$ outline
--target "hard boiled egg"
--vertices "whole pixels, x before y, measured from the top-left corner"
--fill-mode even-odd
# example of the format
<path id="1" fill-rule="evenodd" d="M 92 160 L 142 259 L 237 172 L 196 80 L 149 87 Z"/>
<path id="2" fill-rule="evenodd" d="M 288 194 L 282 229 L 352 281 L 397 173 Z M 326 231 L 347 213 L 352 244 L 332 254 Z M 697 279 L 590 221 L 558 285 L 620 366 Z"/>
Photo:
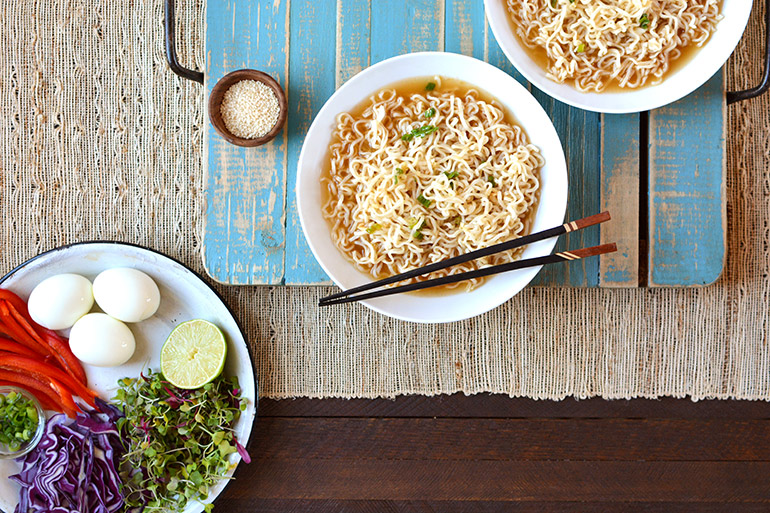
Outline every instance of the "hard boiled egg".
<path id="1" fill-rule="evenodd" d="M 42 281 L 32 290 L 28 302 L 29 314 L 35 322 L 48 329 L 59 330 L 71 327 L 74 323 L 91 309 L 94 301 L 91 282 L 87 278 L 76 274 L 66 273 L 52 276 Z"/>
<path id="2" fill-rule="evenodd" d="M 122 322 L 104 313 L 90 313 L 80 318 L 71 329 L 69 342 L 70 348 L 76 357 L 83 362 L 91 365 L 103 367 L 111 367 L 120 365 L 128 361 L 135 351 L 135 339 L 130 329 Z"/>
<path id="3" fill-rule="evenodd" d="M 157 311 L 160 301 L 160 293 L 156 284 L 150 276 L 138 270 L 130 268 L 114 268 L 102 272 L 95 278 L 93 286 L 93 292 L 96 302 L 103 311 L 113 317 L 124 322 L 138 322 L 147 319 Z"/>

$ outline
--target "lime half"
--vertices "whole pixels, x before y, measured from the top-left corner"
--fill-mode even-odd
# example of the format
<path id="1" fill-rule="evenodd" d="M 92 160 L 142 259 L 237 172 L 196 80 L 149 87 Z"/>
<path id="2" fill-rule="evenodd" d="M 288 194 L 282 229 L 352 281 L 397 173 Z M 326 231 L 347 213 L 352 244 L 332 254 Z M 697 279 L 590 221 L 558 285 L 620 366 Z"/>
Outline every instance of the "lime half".
<path id="1" fill-rule="evenodd" d="M 223 370 L 227 352 L 227 345 L 222 331 L 214 324 L 205 320 L 197 319 L 182 323 L 175 327 L 163 345 L 160 356 L 160 365 L 163 376 L 172 384 L 182 389 L 194 389 L 199 388 L 216 378 Z"/>

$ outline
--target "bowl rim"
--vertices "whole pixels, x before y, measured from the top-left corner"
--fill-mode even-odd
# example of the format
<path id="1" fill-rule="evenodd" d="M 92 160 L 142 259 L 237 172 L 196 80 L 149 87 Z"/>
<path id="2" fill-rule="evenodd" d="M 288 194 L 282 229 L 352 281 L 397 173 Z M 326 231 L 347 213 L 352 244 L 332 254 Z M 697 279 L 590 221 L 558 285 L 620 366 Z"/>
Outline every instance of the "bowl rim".
<path id="1" fill-rule="evenodd" d="M 395 56 L 379 62 L 365 69 L 346 82 L 330 97 L 319 111 L 308 130 L 297 165 L 297 177 L 295 191 L 301 227 L 311 251 L 323 270 L 340 288 L 348 288 L 361 283 L 371 281 L 372 277 L 361 272 L 348 259 L 344 274 L 335 272 L 321 253 L 328 250 L 329 229 L 319 211 L 307 211 L 314 199 L 307 199 L 303 190 L 306 183 L 316 183 L 320 171 L 316 158 L 308 164 L 308 154 L 311 143 L 327 148 L 332 133 L 325 124 L 329 119 L 334 120 L 339 113 L 363 101 L 380 88 L 409 79 L 439 75 L 463 80 L 493 96 L 511 112 L 527 134 L 531 142 L 539 146 L 547 162 L 541 170 L 541 185 L 543 180 L 543 170 L 548 170 L 549 186 L 540 190 L 549 190 L 548 196 L 553 204 L 544 214 L 542 193 L 531 231 L 549 228 L 562 223 L 566 212 L 568 191 L 568 174 L 563 146 L 552 122 L 542 107 L 528 91 L 512 77 L 495 66 L 475 58 L 450 52 L 416 52 Z M 532 267 L 527 274 L 523 270 L 514 278 L 507 278 L 505 292 L 499 290 L 507 274 L 496 275 L 475 290 L 468 293 L 457 293 L 469 298 L 463 303 L 473 305 L 461 314 L 441 313 L 429 316 L 417 312 L 395 313 L 380 301 L 387 298 L 361 301 L 368 308 L 384 315 L 404 321 L 422 323 L 442 323 L 459 321 L 482 314 L 499 306 L 520 292 L 537 274 L 541 267 Z M 491 86 L 499 88 L 505 87 L 507 100 L 468 76 L 468 70 L 480 66 L 503 85 Z M 525 251 L 531 252 L 524 257 L 541 256 L 551 253 L 556 242 L 556 237 L 530 246 Z M 376 79 L 392 66 L 420 70 L 387 80 Z M 494 300 L 474 301 L 471 295 L 488 287 L 494 280 L 498 280 L 493 292 Z M 527 108 L 537 116 L 531 122 L 523 123 L 519 112 Z M 311 225 L 323 222 L 323 235 L 315 233 Z M 452 72 L 435 72 L 434 67 L 451 65 Z M 342 254 L 332 241 L 331 245 L 338 256 L 329 256 L 328 260 L 337 260 Z M 549 225 L 536 227 L 539 221 Z M 342 108 L 337 104 L 353 104 Z M 404 295 L 395 295 L 388 298 L 399 298 Z M 533 139 L 533 131 L 539 135 Z M 320 183 L 316 194 L 320 195 Z M 314 153 L 321 151 L 313 148 Z"/>
<path id="2" fill-rule="evenodd" d="M 533 85 L 551 97 L 574 107 L 595 112 L 611 114 L 624 114 L 641 112 L 663 107 L 685 97 L 699 88 L 718 72 L 733 52 L 740 41 L 748 23 L 752 8 L 752 2 L 745 0 L 723 0 L 719 15 L 730 14 L 718 23 L 716 30 L 705 44 L 684 64 L 665 76 L 661 83 L 623 91 L 601 92 L 580 92 L 571 85 L 558 83 L 546 77 L 545 70 L 531 59 L 509 25 L 506 0 L 484 0 L 486 16 L 496 41 L 512 65 Z"/>
<path id="3" fill-rule="evenodd" d="M 33 403 L 37 411 L 38 417 L 38 424 L 34 436 L 16 452 L 7 451 L 5 444 L 0 443 L 0 459 L 12 459 L 19 458 L 26 455 L 34 449 L 42 439 L 47 422 L 45 412 L 39 400 L 34 395 L 23 388 L 12 385 L 0 385 L 0 395 L 6 395 L 12 391 L 18 393 Z"/>

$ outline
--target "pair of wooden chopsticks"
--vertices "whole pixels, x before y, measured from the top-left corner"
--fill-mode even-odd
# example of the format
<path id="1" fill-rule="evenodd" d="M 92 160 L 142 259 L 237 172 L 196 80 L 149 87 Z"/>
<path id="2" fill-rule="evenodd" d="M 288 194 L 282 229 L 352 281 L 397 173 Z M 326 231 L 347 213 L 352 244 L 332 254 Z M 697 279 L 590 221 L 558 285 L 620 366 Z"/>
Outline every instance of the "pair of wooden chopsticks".
<path id="1" fill-rule="evenodd" d="M 530 267 L 559 262 L 570 261 L 617 251 L 616 243 L 607 244 L 516 261 L 467 272 L 375 291 L 362 294 L 352 295 L 463 263 L 493 254 L 517 248 L 529 244 L 605 222 L 611 218 L 607 211 L 598 214 L 566 223 L 562 225 L 448 259 L 324 297 L 319 300 L 319 306 L 327 306 L 363 300 L 444 285 Z"/>

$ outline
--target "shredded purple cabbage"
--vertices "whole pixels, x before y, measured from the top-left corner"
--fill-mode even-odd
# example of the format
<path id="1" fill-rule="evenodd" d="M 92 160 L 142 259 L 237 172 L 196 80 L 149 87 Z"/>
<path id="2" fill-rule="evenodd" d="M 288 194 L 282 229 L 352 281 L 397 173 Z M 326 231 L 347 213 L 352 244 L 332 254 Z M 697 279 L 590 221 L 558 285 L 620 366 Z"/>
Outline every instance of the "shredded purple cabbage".
<path id="1" fill-rule="evenodd" d="M 118 471 L 120 458 L 125 449 L 114 421 L 115 411 L 111 410 L 107 413 L 90 412 L 78 415 L 74 421 L 61 414 L 56 415 L 49 419 L 43 437 L 35 449 L 19 460 L 23 463 L 21 473 L 9 477 L 23 487 L 15 513 L 110 513 L 120 511 L 124 504 Z"/>

